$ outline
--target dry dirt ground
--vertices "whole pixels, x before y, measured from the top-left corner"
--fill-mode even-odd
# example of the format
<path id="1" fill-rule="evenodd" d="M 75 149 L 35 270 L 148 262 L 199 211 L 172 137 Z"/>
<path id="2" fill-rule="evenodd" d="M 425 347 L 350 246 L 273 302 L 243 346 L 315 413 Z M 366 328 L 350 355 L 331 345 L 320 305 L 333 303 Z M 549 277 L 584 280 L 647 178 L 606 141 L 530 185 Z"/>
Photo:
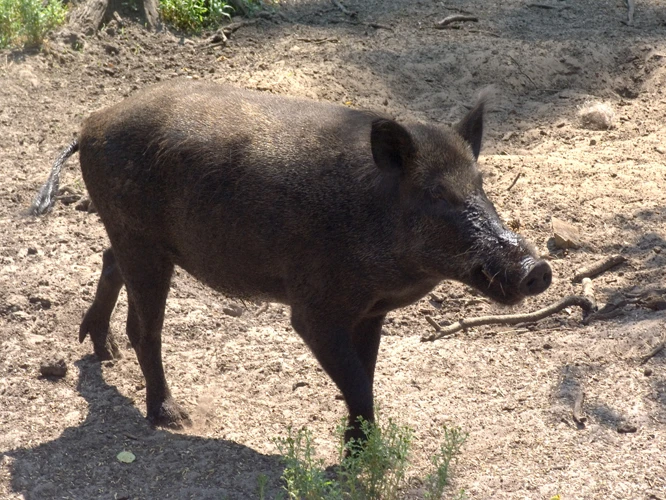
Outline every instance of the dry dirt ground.
<path id="1" fill-rule="evenodd" d="M 451 123 L 461 117 L 478 89 L 494 83 L 500 96 L 489 120 L 482 160 L 486 187 L 500 214 L 548 256 L 556 277 L 550 291 L 515 308 L 529 312 L 582 289 L 571 281 L 575 269 L 616 253 L 628 261 L 593 280 L 599 304 L 626 300 L 615 317 L 585 326 L 576 307 L 535 324 L 480 327 L 440 341 L 421 343 L 420 336 L 432 331 L 425 314 L 444 324 L 468 316 L 506 311 L 455 283 L 443 283 L 432 296 L 388 316 L 374 387 L 383 414 L 416 429 L 408 497 L 420 497 L 420 481 L 441 438 L 442 424 L 460 426 L 470 435 L 454 472 L 454 489 L 465 488 L 469 498 L 666 499 L 666 355 L 663 351 L 642 365 L 639 359 L 664 337 L 665 312 L 666 218 L 666 5 L 658 0 L 638 0 L 633 26 L 627 24 L 622 0 L 470 1 L 345 0 L 355 16 L 345 15 L 331 1 L 283 1 L 276 10 L 236 29 L 226 44 L 164 32 L 155 35 L 124 19 L 93 35 L 55 33 L 40 52 L 0 51 L 0 382 L 0 497 L 39 499 L 257 498 L 257 475 L 268 475 L 268 499 L 279 493 L 282 468 L 272 437 L 285 435 L 287 426 L 308 426 L 327 465 L 337 462 L 334 428 L 346 410 L 335 388 L 289 325 L 287 306 L 238 302 L 212 292 L 180 271 L 174 277 L 164 331 L 166 371 L 175 396 L 193 416 L 195 427 L 182 433 L 150 429 L 144 419 L 145 389 L 134 353 L 125 344 L 121 361 L 98 363 L 89 342 L 77 343 L 78 324 L 93 296 L 107 239 L 98 217 L 59 201 L 53 213 L 37 220 L 19 217 L 47 175 L 51 162 L 75 134 L 84 116 L 156 81 L 179 77 L 231 82 L 244 87 L 380 110 L 399 118 Z M 577 110 L 589 100 L 605 101 L 615 112 L 614 129 L 597 131 L 582 127 Z M 564 251 L 552 246 L 552 217 L 571 223 L 582 232 L 583 247 Z M 85 195 L 76 156 L 64 170 L 65 196 Z M 62 379 L 40 378 L 39 364 L 58 354 L 67 362 L 67 375 Z M 477 15 L 480 20 L 439 30 L 432 23 L 462 10 Z M 584 390 L 585 425 L 572 421 L 573 400 Z M 127 306 L 123 295 L 111 326 L 122 334 Z M 115 456 L 125 449 L 137 455 L 133 464 L 121 464 Z M 226 314 L 231 305 L 242 308 L 240 317 Z"/>

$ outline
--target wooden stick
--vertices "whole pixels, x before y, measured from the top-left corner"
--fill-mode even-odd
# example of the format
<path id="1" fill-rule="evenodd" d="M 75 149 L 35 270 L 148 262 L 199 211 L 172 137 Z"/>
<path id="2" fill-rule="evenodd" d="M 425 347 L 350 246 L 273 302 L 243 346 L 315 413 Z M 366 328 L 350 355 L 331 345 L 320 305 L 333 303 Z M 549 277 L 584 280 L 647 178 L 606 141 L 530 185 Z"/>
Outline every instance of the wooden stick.
<path id="1" fill-rule="evenodd" d="M 440 326 L 431 316 L 428 315 L 424 317 L 428 323 L 433 326 L 436 332 L 440 332 L 441 331 L 441 327 Z"/>
<path id="2" fill-rule="evenodd" d="M 596 300 L 594 294 L 594 287 L 591 278 L 582 278 L 582 296 L 588 298 L 593 305 L 596 310 Z"/>
<path id="3" fill-rule="evenodd" d="M 352 17 L 356 15 L 356 12 L 351 11 L 344 6 L 339 0 L 331 0 L 334 5 L 344 14 Z"/>
<path id="4" fill-rule="evenodd" d="M 478 22 L 479 20 L 477 16 L 471 15 L 459 14 L 455 14 L 446 17 L 443 19 L 435 23 L 434 27 L 438 29 L 444 28 L 448 25 L 455 22 Z"/>
<path id="5" fill-rule="evenodd" d="M 523 71 L 521 65 L 512 56 L 508 55 L 507 55 L 511 61 L 515 64 L 517 68 L 519 73 L 520 73 L 528 79 L 535 89 L 539 87 L 536 84 L 528 74 Z"/>
<path id="6" fill-rule="evenodd" d="M 634 10 L 635 6 L 634 4 L 634 0 L 626 0 L 627 8 L 627 24 L 632 25 L 633 23 Z"/>
<path id="7" fill-rule="evenodd" d="M 575 422 L 579 424 L 583 424 L 587 421 L 587 417 L 585 416 L 582 408 L 584 400 L 585 395 L 583 391 L 580 391 L 577 395 L 574 404 L 572 415 Z"/>
<path id="8" fill-rule="evenodd" d="M 578 306 L 582 308 L 585 315 L 594 310 L 594 306 L 588 298 L 580 296 L 567 296 L 559 302 L 531 313 L 507 315 L 485 316 L 473 318 L 466 318 L 445 327 L 437 326 L 441 329 L 433 334 L 421 337 L 421 342 L 432 341 L 442 338 L 448 337 L 461 330 L 473 327 L 494 324 L 510 325 L 526 322 L 535 322 L 558 312 L 567 307 L 574 306 Z"/>
<path id="9" fill-rule="evenodd" d="M 510 191 L 515 185 L 521 176 L 523 172 L 519 172 L 515 177 L 513 181 L 507 189 L 507 191 Z"/>
<path id="10" fill-rule="evenodd" d="M 604 260 L 599 261 L 588 266 L 586 266 L 577 270 L 572 280 L 575 283 L 582 282 L 583 278 L 592 278 L 619 264 L 626 262 L 627 259 L 623 256 L 619 255 L 614 255 Z"/>
<path id="11" fill-rule="evenodd" d="M 641 359 L 641 363 L 639 364 L 644 364 L 663 350 L 666 346 L 666 342 L 664 341 L 663 341 L 659 343 L 644 356 Z"/>

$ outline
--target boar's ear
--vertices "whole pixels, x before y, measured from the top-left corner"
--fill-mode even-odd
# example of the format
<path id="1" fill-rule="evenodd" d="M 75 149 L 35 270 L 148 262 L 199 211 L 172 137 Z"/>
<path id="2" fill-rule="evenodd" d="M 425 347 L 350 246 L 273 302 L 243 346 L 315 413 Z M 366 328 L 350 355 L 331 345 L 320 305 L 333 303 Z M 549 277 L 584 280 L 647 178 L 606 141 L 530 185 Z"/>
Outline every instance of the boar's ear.
<path id="1" fill-rule="evenodd" d="M 373 157 L 376 164 L 380 169 L 390 171 L 402 171 L 414 156 L 416 149 L 412 137 L 404 127 L 393 120 L 379 118 L 372 121 L 371 138 L 370 137 Z"/>
<path id="2" fill-rule="evenodd" d="M 469 145 L 470 145 L 475 158 L 478 159 L 480 153 L 483 133 L 484 110 L 486 102 L 485 96 L 482 96 L 475 105 L 455 127 L 456 130 Z"/>

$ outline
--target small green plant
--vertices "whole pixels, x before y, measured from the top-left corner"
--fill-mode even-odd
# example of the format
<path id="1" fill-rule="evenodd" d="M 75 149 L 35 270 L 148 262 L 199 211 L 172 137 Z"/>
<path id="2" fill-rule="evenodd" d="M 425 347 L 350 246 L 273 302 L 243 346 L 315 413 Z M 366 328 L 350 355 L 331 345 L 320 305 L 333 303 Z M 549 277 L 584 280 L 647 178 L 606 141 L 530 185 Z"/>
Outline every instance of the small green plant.
<path id="1" fill-rule="evenodd" d="M 440 451 L 430 458 L 435 470 L 426 477 L 425 482 L 426 489 L 425 498 L 428 500 L 438 500 L 442 498 L 444 491 L 450 480 L 450 467 L 452 462 L 457 459 L 463 445 L 468 437 L 468 433 L 462 433 L 459 428 L 448 428 L 444 425 L 443 429 L 444 437 L 444 441 L 440 446 Z M 462 489 L 455 498 L 466 498 Z"/>
<path id="2" fill-rule="evenodd" d="M 386 425 L 376 425 L 359 418 L 359 423 L 362 431 L 366 437 L 365 441 L 353 440 L 344 445 L 344 433 L 346 429 L 343 425 L 338 427 L 338 432 L 341 437 L 340 457 L 341 469 L 340 475 L 345 491 L 352 500 L 368 498 L 389 500 L 398 498 L 399 491 L 404 483 L 413 433 L 408 426 L 398 426 L 390 417 Z"/>
<path id="3" fill-rule="evenodd" d="M 160 9 L 163 19 L 177 29 L 189 33 L 199 33 L 203 28 L 220 24 L 225 19 L 230 19 L 234 9 L 225 0 L 160 0 Z"/>
<path id="4" fill-rule="evenodd" d="M 67 9 L 60 0 L 52 0 L 45 2 L 41 0 L 0 0 L 0 48 L 11 46 L 40 46 L 47 32 L 64 23 Z"/>
<path id="5" fill-rule="evenodd" d="M 339 483 L 327 477 L 323 470 L 323 460 L 315 458 L 315 452 L 312 442 L 312 435 L 310 431 L 304 428 L 294 433 L 293 429 L 289 426 L 287 438 L 276 438 L 274 441 L 285 463 L 285 470 L 282 477 L 285 483 L 285 488 L 290 499 L 301 500 L 319 500 L 328 499 L 335 500 L 343 498 L 341 492 Z"/>
<path id="6" fill-rule="evenodd" d="M 383 426 L 359 419 L 361 429 L 366 437 L 366 441 L 354 440 L 344 444 L 344 434 L 348 428 L 343 421 L 337 428 L 340 444 L 339 450 L 340 464 L 335 475 L 326 473 L 323 469 L 324 460 L 316 458 L 311 432 L 304 428 L 295 432 L 289 427 L 287 437 L 274 439 L 285 463 L 285 470 L 282 477 L 288 497 L 295 500 L 397 500 L 405 486 L 406 471 L 409 465 L 409 453 L 414 433 L 408 426 L 399 426 L 391 419 Z M 434 469 L 424 480 L 425 498 L 429 500 L 440 500 L 450 482 L 450 470 L 468 436 L 458 428 L 449 428 L 445 426 L 443 430 L 443 439 L 439 452 L 430 458 Z M 464 490 L 459 490 L 452 499 L 459 500 L 466 498 Z M 259 483 L 262 499 L 266 480 Z"/>

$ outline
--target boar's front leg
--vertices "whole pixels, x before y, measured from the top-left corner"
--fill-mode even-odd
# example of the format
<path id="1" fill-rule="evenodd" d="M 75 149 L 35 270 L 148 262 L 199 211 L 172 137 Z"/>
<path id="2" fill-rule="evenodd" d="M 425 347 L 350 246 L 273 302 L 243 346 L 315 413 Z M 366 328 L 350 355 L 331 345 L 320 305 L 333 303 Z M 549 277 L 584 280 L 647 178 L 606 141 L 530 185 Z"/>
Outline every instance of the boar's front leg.
<path id="1" fill-rule="evenodd" d="M 115 256 L 112 248 L 108 248 L 103 255 L 103 265 L 94 300 L 84 317 L 79 329 L 79 341 L 83 342 L 88 334 L 91 338 L 95 353 L 100 360 L 107 360 L 121 357 L 118 346 L 110 329 L 110 319 L 120 291 L 123 285 L 123 280 L 116 262 Z"/>
<path id="2" fill-rule="evenodd" d="M 334 316 L 316 314 L 298 307 L 292 307 L 292 325 L 309 347 L 322 367 L 341 391 L 349 411 L 349 428 L 345 434 L 345 443 L 352 439 L 364 439 L 358 423 L 358 416 L 370 422 L 374 421 L 372 382 L 379 343 L 379 335 L 381 331 L 381 319 L 363 320 L 357 327 L 337 325 L 333 324 Z"/>

